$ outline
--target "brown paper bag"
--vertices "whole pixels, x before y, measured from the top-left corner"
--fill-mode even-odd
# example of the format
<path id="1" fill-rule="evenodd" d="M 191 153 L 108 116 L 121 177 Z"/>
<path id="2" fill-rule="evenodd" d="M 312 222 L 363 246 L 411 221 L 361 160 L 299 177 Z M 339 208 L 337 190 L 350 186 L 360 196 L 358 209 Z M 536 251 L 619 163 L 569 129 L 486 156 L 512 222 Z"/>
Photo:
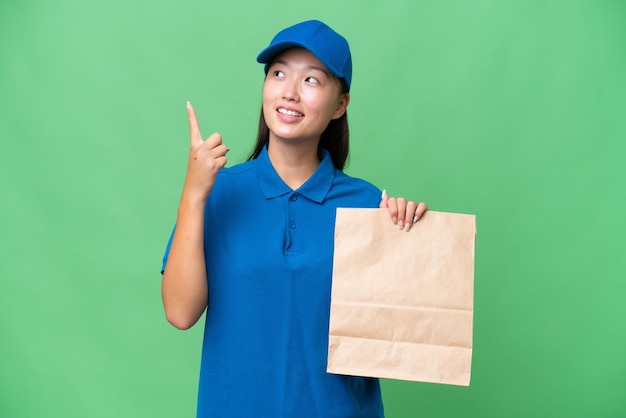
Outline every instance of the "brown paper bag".
<path id="1" fill-rule="evenodd" d="M 388 209 L 356 209 L 337 209 L 327 372 L 338 374 L 396 379 L 468 386 L 470 381 L 472 346 L 474 259 L 476 227 L 474 215 L 429 211 L 407 232 L 400 230 L 390 222 Z"/>

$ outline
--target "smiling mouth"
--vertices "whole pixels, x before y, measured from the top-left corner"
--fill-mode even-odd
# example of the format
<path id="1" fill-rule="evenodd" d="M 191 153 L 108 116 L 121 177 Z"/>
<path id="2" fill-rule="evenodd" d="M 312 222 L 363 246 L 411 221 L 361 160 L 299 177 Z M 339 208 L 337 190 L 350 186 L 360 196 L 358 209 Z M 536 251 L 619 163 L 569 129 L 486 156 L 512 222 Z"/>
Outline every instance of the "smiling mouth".
<path id="1" fill-rule="evenodd" d="M 304 116 L 304 115 L 296 111 L 282 108 L 278 108 L 277 111 L 282 114 L 288 116 L 296 117 L 300 117 Z"/>

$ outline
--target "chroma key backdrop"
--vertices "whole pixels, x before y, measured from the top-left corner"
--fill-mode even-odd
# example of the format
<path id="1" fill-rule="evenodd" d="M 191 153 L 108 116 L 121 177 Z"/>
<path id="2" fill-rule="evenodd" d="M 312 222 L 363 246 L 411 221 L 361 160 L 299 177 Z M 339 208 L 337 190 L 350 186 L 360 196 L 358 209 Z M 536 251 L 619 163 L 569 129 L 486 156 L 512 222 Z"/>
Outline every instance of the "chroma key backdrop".
<path id="1" fill-rule="evenodd" d="M 326 0 L 298 4 L 264 1 L 134 1 L 26 0 L 0 3 L 0 191 L 0 416 L 8 418 L 52 417 L 79 418 L 194 417 L 203 322 L 182 333 L 164 319 L 160 296 L 161 258 L 175 218 L 186 166 L 188 135 L 185 102 L 193 102 L 205 137 L 218 130 L 230 148 L 229 165 L 243 161 L 254 147 L 264 69 L 254 58 L 279 29 L 302 20 L 321 19 L 347 37 L 351 44 L 354 66 L 349 112 L 352 143 L 347 174 L 365 178 L 392 194 L 427 202 L 433 210 L 477 215 L 472 379 L 469 387 L 387 380 L 381 381 L 388 418 L 438 417 L 626 417 L 626 155 L 626 2 L 615 0 L 338 1 Z"/>

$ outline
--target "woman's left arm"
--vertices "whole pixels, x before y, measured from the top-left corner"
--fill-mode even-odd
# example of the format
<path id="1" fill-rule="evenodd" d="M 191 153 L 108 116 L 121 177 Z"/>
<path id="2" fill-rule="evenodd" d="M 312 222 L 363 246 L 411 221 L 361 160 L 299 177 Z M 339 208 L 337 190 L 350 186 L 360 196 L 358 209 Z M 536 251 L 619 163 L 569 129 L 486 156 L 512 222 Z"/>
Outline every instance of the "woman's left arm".
<path id="1" fill-rule="evenodd" d="M 405 231 L 409 231 L 412 225 L 419 220 L 428 209 L 427 205 L 423 202 L 417 203 L 413 201 L 407 201 L 404 197 L 390 198 L 384 189 L 379 207 L 382 208 L 388 208 L 391 220 L 400 229 L 404 229 Z"/>

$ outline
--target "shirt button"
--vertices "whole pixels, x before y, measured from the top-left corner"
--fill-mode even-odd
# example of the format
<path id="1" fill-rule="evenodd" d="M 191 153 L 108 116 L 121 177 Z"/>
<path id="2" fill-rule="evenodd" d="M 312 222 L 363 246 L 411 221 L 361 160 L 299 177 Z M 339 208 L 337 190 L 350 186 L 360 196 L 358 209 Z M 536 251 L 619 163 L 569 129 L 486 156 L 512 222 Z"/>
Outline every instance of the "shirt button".
<path id="1" fill-rule="evenodd" d="M 293 194 L 290 198 L 290 201 L 294 202 L 294 200 L 295 202 L 298 198 L 297 194 Z"/>
<path id="2" fill-rule="evenodd" d="M 291 229 L 295 229 L 296 227 L 295 221 L 294 223 L 293 221 L 289 223 L 289 228 Z"/>

